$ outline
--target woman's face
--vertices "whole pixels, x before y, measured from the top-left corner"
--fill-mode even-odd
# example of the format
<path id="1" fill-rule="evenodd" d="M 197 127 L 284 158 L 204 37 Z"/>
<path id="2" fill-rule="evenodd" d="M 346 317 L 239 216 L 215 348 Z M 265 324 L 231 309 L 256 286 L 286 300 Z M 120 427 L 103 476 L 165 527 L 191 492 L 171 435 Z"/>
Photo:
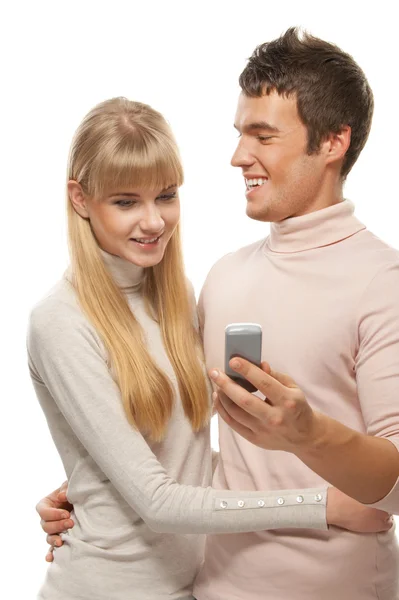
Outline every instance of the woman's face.
<path id="1" fill-rule="evenodd" d="M 143 188 L 132 188 L 116 190 L 100 199 L 86 196 L 77 182 L 71 180 L 68 184 L 69 197 L 76 211 L 84 218 L 89 219 L 93 231 L 100 247 L 107 252 L 125 259 L 132 263 L 145 268 L 157 265 L 162 260 L 167 245 L 178 223 L 180 215 L 180 205 L 177 185 L 161 190 L 150 190 Z"/>

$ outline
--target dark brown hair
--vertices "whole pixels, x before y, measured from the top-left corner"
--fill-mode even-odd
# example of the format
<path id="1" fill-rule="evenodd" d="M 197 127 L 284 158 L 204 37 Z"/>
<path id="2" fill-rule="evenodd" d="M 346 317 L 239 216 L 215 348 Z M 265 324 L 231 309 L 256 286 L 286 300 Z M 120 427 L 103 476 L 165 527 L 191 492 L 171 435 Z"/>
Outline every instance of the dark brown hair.
<path id="1" fill-rule="evenodd" d="M 363 72 L 351 56 L 332 44 L 312 36 L 305 31 L 301 38 L 299 28 L 291 27 L 280 38 L 261 45 L 256 48 L 239 78 L 239 83 L 244 94 L 251 97 L 259 97 L 275 90 L 279 95 L 296 96 L 299 117 L 307 128 L 308 134 L 308 154 L 319 151 L 321 142 L 331 133 L 339 133 L 343 126 L 351 126 L 351 141 L 345 157 L 340 176 L 345 179 L 357 159 L 367 140 L 371 126 L 374 104 L 372 91 Z"/>

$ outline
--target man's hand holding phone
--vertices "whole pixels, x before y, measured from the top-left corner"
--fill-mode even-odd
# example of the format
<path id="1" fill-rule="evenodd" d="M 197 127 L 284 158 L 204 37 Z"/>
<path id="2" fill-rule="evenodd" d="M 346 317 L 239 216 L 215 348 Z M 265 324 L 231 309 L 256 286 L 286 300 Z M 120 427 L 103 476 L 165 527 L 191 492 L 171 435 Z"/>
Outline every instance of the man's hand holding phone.
<path id="1" fill-rule="evenodd" d="M 301 446 L 314 444 L 315 435 L 319 435 L 318 415 L 309 405 L 303 393 L 289 376 L 273 371 L 267 363 L 261 361 L 262 347 L 262 330 L 260 325 L 252 323 L 232 323 L 225 328 L 225 373 L 214 371 L 209 374 L 219 389 L 214 394 L 214 407 L 229 426 L 251 442 L 266 449 L 296 452 Z M 260 391 L 266 398 L 265 403 L 249 392 Z"/>
<path id="2" fill-rule="evenodd" d="M 265 449 L 286 451 L 295 453 L 304 446 L 314 446 L 322 432 L 322 422 L 321 415 L 312 409 L 303 393 L 289 376 L 273 371 L 266 362 L 262 362 L 260 368 L 246 360 L 242 358 L 233 358 L 229 363 L 230 368 L 247 380 L 267 398 L 263 403 L 259 398 L 248 392 L 222 372 L 216 370 L 210 371 L 210 377 L 218 387 L 218 391 L 214 393 L 214 404 L 220 415 L 227 424 L 245 438 L 256 445 Z"/>

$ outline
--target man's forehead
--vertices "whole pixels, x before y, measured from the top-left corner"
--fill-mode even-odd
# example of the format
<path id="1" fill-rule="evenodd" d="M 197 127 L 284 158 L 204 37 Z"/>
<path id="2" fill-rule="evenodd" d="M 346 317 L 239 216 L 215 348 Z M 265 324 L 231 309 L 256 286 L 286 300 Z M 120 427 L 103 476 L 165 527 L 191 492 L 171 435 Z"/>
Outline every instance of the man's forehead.
<path id="1" fill-rule="evenodd" d="M 240 130 L 259 124 L 264 123 L 268 124 L 272 128 L 281 129 L 290 128 L 297 125 L 299 120 L 297 109 L 296 96 L 289 97 L 281 96 L 274 91 L 267 95 L 263 95 L 260 97 L 250 97 L 242 93 L 239 95 L 234 125 Z"/>

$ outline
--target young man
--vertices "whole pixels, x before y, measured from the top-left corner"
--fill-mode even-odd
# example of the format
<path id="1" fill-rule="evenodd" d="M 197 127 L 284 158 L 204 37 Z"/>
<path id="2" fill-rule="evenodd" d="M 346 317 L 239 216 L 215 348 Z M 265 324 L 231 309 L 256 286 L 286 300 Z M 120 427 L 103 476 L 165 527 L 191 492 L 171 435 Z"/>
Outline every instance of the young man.
<path id="1" fill-rule="evenodd" d="M 210 271 L 199 300 L 208 369 L 218 368 L 214 381 L 218 387 L 216 402 L 220 415 L 220 459 L 212 484 L 218 488 L 273 489 L 315 486 L 326 480 L 358 500 L 399 515 L 399 263 L 399 253 L 374 236 L 354 217 L 352 204 L 343 198 L 343 183 L 369 137 L 374 101 L 366 78 L 352 58 L 331 44 L 306 35 L 302 40 L 292 28 L 278 40 L 258 47 L 240 77 L 241 92 L 235 123 L 241 137 L 231 163 L 242 170 L 247 190 L 247 213 L 250 218 L 271 222 L 270 237 L 222 258 Z M 393 528 L 385 534 L 365 535 L 331 528 L 326 532 L 295 530 L 208 537 L 205 562 L 194 591 L 198 600 L 338 600 L 398 599 L 399 552 Z M 224 376 L 224 327 L 233 322 L 259 322 L 263 329 L 262 357 L 294 379 L 271 370 L 265 363 L 262 371 L 241 360 L 241 371 L 269 400 L 265 404 Z"/>
<path id="2" fill-rule="evenodd" d="M 247 185 L 248 217 L 272 223 L 270 237 L 223 258 L 212 269 L 201 293 L 200 310 L 208 368 L 224 368 L 224 328 L 231 322 L 259 322 L 263 329 L 263 355 L 277 370 L 289 373 L 298 385 L 278 372 L 245 367 L 242 372 L 265 392 L 270 404 L 265 404 L 220 375 L 215 382 L 220 389 L 216 404 L 223 419 L 220 423 L 220 458 L 212 485 L 219 488 L 268 489 L 315 487 L 327 480 L 365 504 L 385 498 L 377 506 L 396 513 L 397 491 L 389 492 L 399 474 L 395 436 L 399 433 L 399 301 L 399 255 L 376 238 L 353 216 L 353 206 L 343 198 L 342 184 L 366 142 L 372 120 L 373 96 L 364 75 L 352 58 L 334 46 L 306 35 L 302 41 L 293 28 L 276 41 L 260 46 L 254 53 L 240 79 L 242 89 L 235 124 L 241 137 L 231 164 L 241 168 Z M 361 534 L 330 527 L 329 531 L 285 530 L 208 537 L 204 567 L 198 577 L 195 593 L 198 600 L 353 600 L 394 600 L 398 598 L 398 551 L 393 528 L 382 534 Z M 224 506 L 224 510 L 246 510 L 246 504 Z M 285 497 L 275 498 L 281 507 L 290 502 Z M 41 504 L 42 509 L 55 503 L 50 499 Z"/>

